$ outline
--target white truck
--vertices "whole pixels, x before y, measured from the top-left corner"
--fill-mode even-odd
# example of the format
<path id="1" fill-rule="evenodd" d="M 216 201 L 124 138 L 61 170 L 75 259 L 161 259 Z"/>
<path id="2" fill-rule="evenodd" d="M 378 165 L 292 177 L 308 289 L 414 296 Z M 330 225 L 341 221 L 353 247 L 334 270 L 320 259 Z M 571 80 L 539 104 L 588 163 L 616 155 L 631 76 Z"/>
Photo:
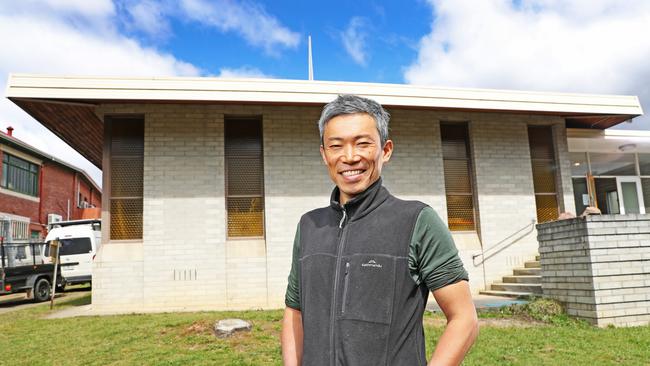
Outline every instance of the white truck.
<path id="1" fill-rule="evenodd" d="M 75 220 L 58 222 L 51 225 L 45 240 L 48 244 L 53 240 L 58 239 L 60 243 L 60 263 L 61 273 L 66 285 L 86 283 L 92 283 L 92 273 L 93 261 L 98 250 L 101 244 L 101 221 L 97 219 L 92 220 Z M 44 254 L 44 259 L 48 258 L 47 249 Z"/>

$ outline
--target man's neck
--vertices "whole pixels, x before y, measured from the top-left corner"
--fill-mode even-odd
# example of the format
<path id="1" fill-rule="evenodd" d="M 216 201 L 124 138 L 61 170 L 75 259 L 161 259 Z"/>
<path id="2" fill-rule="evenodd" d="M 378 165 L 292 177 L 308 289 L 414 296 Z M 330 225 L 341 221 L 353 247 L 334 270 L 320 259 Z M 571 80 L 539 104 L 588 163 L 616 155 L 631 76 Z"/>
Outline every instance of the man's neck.
<path id="1" fill-rule="evenodd" d="M 379 179 L 378 177 L 376 180 L 369 184 L 367 188 L 363 191 L 353 195 L 349 195 L 345 193 L 339 188 L 339 204 L 342 206 L 357 196 L 362 194 L 372 187 Z"/>

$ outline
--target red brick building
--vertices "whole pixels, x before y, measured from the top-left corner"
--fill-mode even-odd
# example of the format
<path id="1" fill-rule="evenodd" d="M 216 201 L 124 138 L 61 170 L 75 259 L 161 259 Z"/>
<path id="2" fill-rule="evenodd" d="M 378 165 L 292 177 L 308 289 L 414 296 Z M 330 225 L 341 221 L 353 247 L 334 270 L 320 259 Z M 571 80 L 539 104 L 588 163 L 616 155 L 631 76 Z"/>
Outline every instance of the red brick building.
<path id="1" fill-rule="evenodd" d="M 46 234 L 48 220 L 70 220 L 86 218 L 99 218 L 101 206 L 101 190 L 86 172 L 55 157 L 41 151 L 12 136 L 13 128 L 8 127 L 6 132 L 0 131 L 0 212 L 0 220 L 11 221 L 12 240 L 43 239 Z M 1 235 L 8 236 L 8 232 Z"/>

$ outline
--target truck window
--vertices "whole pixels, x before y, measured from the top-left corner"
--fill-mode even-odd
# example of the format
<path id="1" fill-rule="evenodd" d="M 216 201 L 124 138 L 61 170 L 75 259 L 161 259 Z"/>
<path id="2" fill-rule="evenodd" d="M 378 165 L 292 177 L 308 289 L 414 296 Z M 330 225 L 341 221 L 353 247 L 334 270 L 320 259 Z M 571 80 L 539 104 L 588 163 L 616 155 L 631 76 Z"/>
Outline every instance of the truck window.
<path id="1" fill-rule="evenodd" d="M 68 239 L 59 239 L 61 247 L 60 252 L 60 256 L 69 255 L 86 254 L 91 252 L 92 248 L 90 238 L 72 238 Z M 46 246 L 45 255 L 49 257 L 49 241 Z"/>

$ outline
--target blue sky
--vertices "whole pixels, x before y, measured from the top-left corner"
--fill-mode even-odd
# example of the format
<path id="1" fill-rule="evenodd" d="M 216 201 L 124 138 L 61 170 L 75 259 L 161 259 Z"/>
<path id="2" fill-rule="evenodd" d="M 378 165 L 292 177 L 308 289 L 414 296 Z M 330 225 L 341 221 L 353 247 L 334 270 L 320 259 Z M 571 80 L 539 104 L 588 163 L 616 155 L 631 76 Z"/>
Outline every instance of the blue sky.
<path id="1" fill-rule="evenodd" d="M 268 16 L 277 20 L 278 24 L 295 35 L 295 44 L 277 42 L 272 44 L 271 50 L 253 44 L 235 31 L 224 31 L 211 25 L 176 16 L 179 12 L 172 9 L 163 26 L 153 31 L 134 28 L 129 23 L 130 13 L 125 9 L 120 9 L 126 22 L 119 25 L 123 32 L 137 38 L 141 42 L 169 53 L 200 68 L 202 74 L 219 75 L 221 69 L 256 70 L 261 74 L 277 78 L 300 79 L 307 77 L 307 36 L 311 34 L 314 59 L 315 78 L 323 80 L 369 81 L 397 83 L 404 83 L 402 69 L 417 57 L 417 43 L 422 36 L 428 33 L 433 15 L 430 6 L 423 1 L 415 1 L 404 7 L 405 2 L 351 1 L 336 1 L 319 3 L 290 1 L 255 2 Z M 353 50 L 346 49 L 345 39 Z"/>
<path id="2" fill-rule="evenodd" d="M 447 0 L 353 1 L 169 0 L 22 0 L 0 2 L 0 89 L 4 90 L 7 74 L 14 72 L 85 75 L 258 77 L 307 79 L 307 35 L 313 37 L 314 77 L 320 80 L 421 84 L 437 86 L 637 95 L 646 111 L 650 108 L 650 0 Z M 12 125 L 18 138 L 84 169 L 99 181 L 102 173 L 46 129 L 3 97 L 0 101 L 0 129 Z M 650 130 L 650 118 L 644 116 L 617 128 Z"/>

